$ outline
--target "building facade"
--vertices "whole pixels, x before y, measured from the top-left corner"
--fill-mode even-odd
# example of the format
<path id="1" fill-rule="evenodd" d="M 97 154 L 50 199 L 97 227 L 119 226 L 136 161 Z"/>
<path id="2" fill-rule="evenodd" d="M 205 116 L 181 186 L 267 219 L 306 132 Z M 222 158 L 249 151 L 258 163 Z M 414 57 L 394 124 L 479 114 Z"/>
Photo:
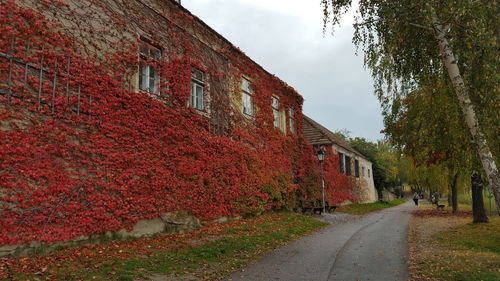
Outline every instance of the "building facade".
<path id="1" fill-rule="evenodd" d="M 375 202 L 378 198 L 374 183 L 372 171 L 372 163 L 361 154 L 353 148 L 344 140 L 320 124 L 308 117 L 304 115 L 303 129 L 304 135 L 308 142 L 317 147 L 326 146 L 331 147 L 338 158 L 338 170 L 344 175 L 348 176 L 353 184 L 353 186 L 350 190 L 353 200 L 357 203 L 364 203 Z"/>
<path id="2" fill-rule="evenodd" d="M 0 245 L 13 245 L 37 241 L 50 243 L 114 231 L 130 232 L 143 220 L 163 221 L 180 211 L 205 221 L 275 209 L 289 209 L 294 206 L 304 161 L 299 161 L 308 145 L 302 138 L 302 97 L 292 88 L 257 64 L 236 47 L 174 0 L 75 0 L 57 1 L 15 0 L 2 3 L 0 27 L 2 38 L 0 45 L 0 171 L 0 199 Z"/>

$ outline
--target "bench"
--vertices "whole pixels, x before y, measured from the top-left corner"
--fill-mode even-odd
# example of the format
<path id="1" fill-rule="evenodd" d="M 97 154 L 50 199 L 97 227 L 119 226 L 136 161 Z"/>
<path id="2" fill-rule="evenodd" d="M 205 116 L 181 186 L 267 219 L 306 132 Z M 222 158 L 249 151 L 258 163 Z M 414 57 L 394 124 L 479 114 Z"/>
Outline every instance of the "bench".
<path id="1" fill-rule="evenodd" d="M 329 203 L 326 199 L 325 202 L 325 211 L 328 213 L 334 213 L 337 207 L 336 205 L 329 205 Z"/>
<path id="2" fill-rule="evenodd" d="M 317 213 L 322 214 L 323 212 L 322 200 L 320 199 L 316 199 L 314 200 L 300 200 L 302 211 L 303 213 L 308 214 L 315 214 Z M 328 213 L 332 213 L 336 210 L 337 206 L 335 205 L 329 205 L 329 201 L 325 200 L 325 212 Z"/>
<path id="3" fill-rule="evenodd" d="M 437 210 L 444 210 L 445 205 L 439 204 L 437 201 L 436 204 Z"/>

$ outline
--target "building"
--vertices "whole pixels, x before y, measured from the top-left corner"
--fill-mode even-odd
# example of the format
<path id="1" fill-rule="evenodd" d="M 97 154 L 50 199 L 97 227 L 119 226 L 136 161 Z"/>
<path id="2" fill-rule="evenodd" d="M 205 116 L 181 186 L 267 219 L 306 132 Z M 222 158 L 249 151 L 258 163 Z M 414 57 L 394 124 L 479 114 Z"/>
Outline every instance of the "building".
<path id="1" fill-rule="evenodd" d="M 330 146 L 338 156 L 339 165 L 338 166 L 341 173 L 347 176 L 349 176 L 354 183 L 355 187 L 351 192 L 354 200 L 359 203 L 365 203 L 377 201 L 378 196 L 374 185 L 372 163 L 361 154 L 353 148 L 344 140 L 320 124 L 308 117 L 304 115 L 303 128 L 303 132 L 305 137 L 309 143 L 316 147 L 325 146 Z"/>
<path id="2" fill-rule="evenodd" d="M 149 221 L 144 225 L 155 226 L 144 232 L 150 234 L 167 228 L 175 214 L 183 212 L 205 221 L 275 209 L 293 208 L 295 201 L 295 193 L 299 188 L 298 171 L 303 169 L 300 158 L 308 144 L 302 140 L 302 97 L 290 86 L 265 70 L 219 34 L 174 0 L 71 0 L 59 1 L 13 0 L 4 2 L 0 10 L 2 38 L 0 45 L 0 170 L 6 171 L 0 174 L 0 218 L 0 245 L 28 244 L 34 241 L 51 243 L 110 232 L 134 232 L 140 222 Z"/>

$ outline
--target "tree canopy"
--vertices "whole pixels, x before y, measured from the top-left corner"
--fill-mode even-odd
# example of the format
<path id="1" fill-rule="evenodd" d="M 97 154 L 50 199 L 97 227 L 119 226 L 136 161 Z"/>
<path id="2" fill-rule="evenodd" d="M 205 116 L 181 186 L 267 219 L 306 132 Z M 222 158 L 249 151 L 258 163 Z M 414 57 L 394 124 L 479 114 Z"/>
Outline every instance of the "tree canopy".
<path id="1" fill-rule="evenodd" d="M 415 139 L 423 141 L 426 135 L 440 134 L 441 138 L 433 138 L 424 151 L 432 159 L 446 158 L 455 153 L 467 153 L 471 149 L 476 151 L 475 159 L 480 159 L 484 170 L 493 186 L 497 205 L 500 205 L 500 185 L 497 165 L 500 146 L 498 136 L 500 129 L 500 98 L 498 86 L 500 82 L 500 58 L 497 43 L 500 32 L 500 8 L 496 0 L 360 0 L 355 23 L 354 43 L 363 49 L 365 57 L 365 64 L 371 71 L 375 81 L 376 93 L 382 105 L 386 124 L 397 126 L 392 123 L 405 110 L 404 103 L 418 98 L 421 106 L 431 106 L 433 110 L 424 110 L 430 114 L 419 117 L 432 119 L 429 123 L 433 124 L 442 118 L 454 126 L 447 128 L 443 126 L 431 127 L 425 122 L 407 128 L 399 137 L 413 139 L 415 134 L 422 134 Z M 335 26 L 354 3 L 350 0 L 322 0 L 325 28 L 331 23 Z M 437 91 L 456 94 L 454 98 L 450 95 L 437 95 Z M 450 118 L 442 115 L 451 112 Z M 413 145 L 423 145 L 421 141 Z M 406 111 L 410 115 L 414 113 Z"/>

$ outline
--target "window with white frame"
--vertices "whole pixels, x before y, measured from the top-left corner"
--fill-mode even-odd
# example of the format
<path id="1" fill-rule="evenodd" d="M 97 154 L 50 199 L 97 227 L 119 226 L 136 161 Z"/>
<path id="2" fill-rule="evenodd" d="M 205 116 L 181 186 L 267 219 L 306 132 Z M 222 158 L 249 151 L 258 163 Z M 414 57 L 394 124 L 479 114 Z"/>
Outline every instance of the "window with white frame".
<path id="1" fill-rule="evenodd" d="M 158 48 L 148 43 L 143 41 L 140 47 L 140 60 L 139 83 L 139 89 L 155 94 L 159 94 L 160 80 L 157 65 L 157 63 L 161 56 L 161 50 Z"/>
<path id="2" fill-rule="evenodd" d="M 294 108 L 289 108 L 289 128 L 290 132 L 295 133 L 295 112 Z"/>
<path id="3" fill-rule="evenodd" d="M 199 70 L 195 69 L 192 71 L 191 86 L 191 91 L 189 101 L 189 105 L 199 110 L 203 110 L 204 108 L 204 73 Z"/>
<path id="4" fill-rule="evenodd" d="M 241 88 L 242 92 L 242 108 L 243 114 L 250 115 L 248 116 L 252 116 L 254 115 L 253 96 L 253 91 L 251 83 L 247 78 L 243 77 L 242 80 Z"/>
<path id="5" fill-rule="evenodd" d="M 281 128 L 281 116 L 279 108 L 279 98 L 275 96 L 273 96 L 272 99 L 272 108 L 274 120 L 274 126 L 277 128 Z"/>

